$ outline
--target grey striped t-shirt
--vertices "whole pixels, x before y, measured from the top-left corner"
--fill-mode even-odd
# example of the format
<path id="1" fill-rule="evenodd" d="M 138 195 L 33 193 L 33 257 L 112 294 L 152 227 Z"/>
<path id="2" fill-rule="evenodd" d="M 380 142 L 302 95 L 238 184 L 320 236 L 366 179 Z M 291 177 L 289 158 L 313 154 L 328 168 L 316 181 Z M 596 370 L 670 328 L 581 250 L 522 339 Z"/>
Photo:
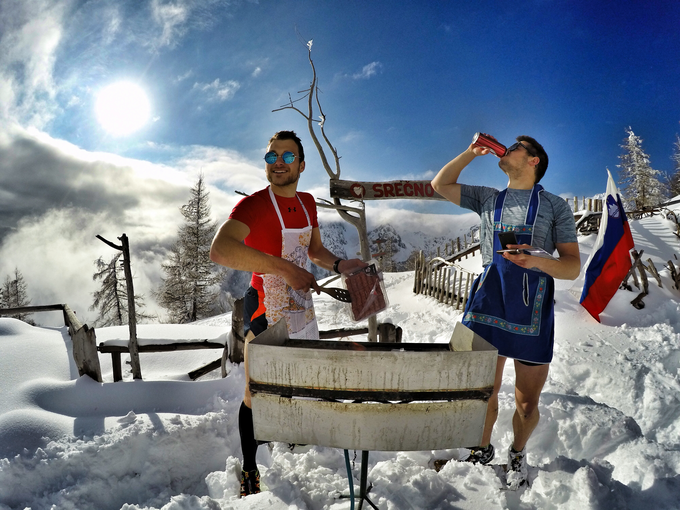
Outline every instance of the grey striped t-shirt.
<path id="1" fill-rule="evenodd" d="M 565 200 L 544 190 L 540 195 L 539 209 L 534 228 L 532 246 L 543 249 L 552 254 L 555 250 L 556 243 L 564 243 L 577 242 L 574 216 Z M 461 187 L 461 207 L 472 210 L 480 215 L 481 223 L 480 238 L 484 267 L 492 262 L 493 254 L 493 234 L 495 201 L 500 191 L 491 187 L 463 185 Z M 502 223 L 509 225 L 525 225 L 526 214 L 532 190 L 521 190 L 508 188 L 502 214 Z"/>

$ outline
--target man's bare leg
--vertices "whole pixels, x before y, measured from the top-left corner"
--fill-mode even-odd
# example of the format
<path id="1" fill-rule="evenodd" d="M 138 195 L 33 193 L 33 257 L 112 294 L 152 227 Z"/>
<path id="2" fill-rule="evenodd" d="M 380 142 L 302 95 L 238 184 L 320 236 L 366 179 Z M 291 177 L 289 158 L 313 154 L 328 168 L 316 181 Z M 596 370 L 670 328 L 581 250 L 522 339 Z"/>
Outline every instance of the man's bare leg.
<path id="1" fill-rule="evenodd" d="M 538 408 L 540 395 L 547 378 L 549 370 L 549 364 L 534 366 L 527 366 L 515 360 L 516 381 L 515 386 L 515 392 L 516 410 L 512 420 L 514 436 L 513 447 L 515 451 L 523 450 L 528 440 L 539 422 L 540 416 Z"/>
<path id="2" fill-rule="evenodd" d="M 498 404 L 498 396 L 502 382 L 504 367 L 507 357 L 498 356 L 494 384 L 493 393 L 489 399 L 483 432 L 481 446 L 485 447 L 490 444 L 494 426 L 498 416 L 499 407 Z"/>

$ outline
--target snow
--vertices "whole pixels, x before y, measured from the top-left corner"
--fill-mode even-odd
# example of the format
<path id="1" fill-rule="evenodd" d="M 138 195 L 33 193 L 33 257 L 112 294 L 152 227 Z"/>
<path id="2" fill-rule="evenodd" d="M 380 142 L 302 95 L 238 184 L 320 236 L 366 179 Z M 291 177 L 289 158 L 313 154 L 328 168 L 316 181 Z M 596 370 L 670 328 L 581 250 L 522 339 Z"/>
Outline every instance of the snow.
<path id="1" fill-rule="evenodd" d="M 104 384 L 78 375 L 71 357 L 71 341 L 65 328 L 33 327 L 13 319 L 0 318 L 0 509 L 194 510 L 205 509 L 349 509 L 347 476 L 343 450 L 312 446 L 291 453 L 285 444 L 260 446 L 257 457 L 266 491 L 239 500 L 240 443 L 236 421 L 244 387 L 243 365 L 228 365 L 229 375 L 222 380 L 219 370 L 192 382 L 186 373 L 222 356 L 219 349 L 141 354 L 142 381 L 133 381 L 127 364 L 123 382 L 113 383 L 109 355 L 100 355 Z M 578 303 L 582 281 L 557 281 L 555 356 L 540 404 L 541 420 L 527 447 L 532 486 L 520 492 L 502 491 L 494 468 L 451 461 L 438 472 L 433 469 L 434 458 L 458 458 L 462 450 L 369 453 L 370 498 L 380 509 L 677 509 L 680 484 L 680 292 L 673 288 L 666 265 L 680 250 L 673 224 L 658 216 L 630 222 L 637 249 L 654 262 L 662 277 L 662 288 L 650 277 L 650 294 L 644 298 L 645 308 L 639 311 L 629 304 L 638 292 L 619 291 L 602 315 L 602 324 L 596 323 Z M 413 273 L 385 273 L 390 308 L 378 316 L 403 328 L 403 342 L 447 343 L 461 312 L 412 292 Z M 139 325 L 140 343 L 154 343 L 174 339 L 206 339 L 225 343 L 231 320 L 228 314 L 190 325 Z M 496 463 L 503 462 L 512 437 L 511 422 L 514 407 L 512 363 L 507 365 L 501 390 L 499 418 L 492 439 L 497 449 Z M 323 294 L 315 298 L 321 329 L 356 327 L 342 304 Z M 97 328 L 97 341 L 118 342 L 127 339 L 127 328 Z M 351 451 L 355 492 L 359 489 L 361 453 Z M 580 237 L 582 262 L 586 260 L 596 236 Z"/>

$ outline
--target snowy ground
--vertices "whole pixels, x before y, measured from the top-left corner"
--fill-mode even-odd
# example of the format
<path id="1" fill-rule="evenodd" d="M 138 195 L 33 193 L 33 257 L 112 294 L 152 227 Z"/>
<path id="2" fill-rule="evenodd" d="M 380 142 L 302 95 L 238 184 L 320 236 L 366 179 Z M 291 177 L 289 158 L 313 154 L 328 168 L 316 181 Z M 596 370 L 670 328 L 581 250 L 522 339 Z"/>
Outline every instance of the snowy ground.
<path id="1" fill-rule="evenodd" d="M 12 319 L 0 318 L 0 509 L 128 510 L 231 509 L 350 509 L 350 501 L 338 497 L 349 490 L 343 450 L 315 447 L 293 454 L 282 444 L 259 447 L 258 460 L 267 492 L 238 499 L 239 441 L 236 417 L 244 386 L 243 366 L 231 366 L 228 377 L 219 379 L 219 369 L 198 381 L 190 381 L 187 372 L 219 357 L 220 351 L 191 351 L 141 355 L 143 381 L 132 381 L 128 372 L 124 382 L 113 383 L 109 356 L 101 356 L 105 383 L 77 377 L 65 328 L 36 328 Z M 665 264 L 680 252 L 680 242 L 669 223 L 657 217 L 631 223 L 637 248 L 654 261 L 662 276 L 663 289 L 652 279 L 644 310 L 636 310 L 629 304 L 636 294 L 620 290 L 602 317 L 602 324 L 596 323 L 578 303 L 582 282 L 558 282 L 555 359 L 540 403 L 541 421 L 528 446 L 533 486 L 521 492 L 499 491 L 500 483 L 492 468 L 451 461 L 438 473 L 432 467 L 433 459 L 445 455 L 455 458 L 459 452 L 370 452 L 369 465 L 370 498 L 380 509 L 674 509 L 680 506 L 680 292 L 672 288 Z M 404 342 L 447 342 L 460 315 L 453 309 L 412 293 L 413 273 L 385 274 L 391 307 L 379 317 L 403 327 Z M 508 364 L 500 397 L 500 416 L 492 439 L 499 453 L 495 462 L 503 462 L 510 442 L 514 372 Z M 323 294 L 315 299 L 322 329 L 354 326 L 342 305 Z M 223 335 L 231 321 L 228 315 L 184 327 L 183 335 L 203 338 Z M 168 335 L 167 326 L 139 326 L 139 337 L 150 341 Z M 98 339 L 125 337 L 125 329 L 97 329 Z M 580 238 L 583 263 L 595 238 Z M 357 491 L 361 454 L 352 464 Z"/>

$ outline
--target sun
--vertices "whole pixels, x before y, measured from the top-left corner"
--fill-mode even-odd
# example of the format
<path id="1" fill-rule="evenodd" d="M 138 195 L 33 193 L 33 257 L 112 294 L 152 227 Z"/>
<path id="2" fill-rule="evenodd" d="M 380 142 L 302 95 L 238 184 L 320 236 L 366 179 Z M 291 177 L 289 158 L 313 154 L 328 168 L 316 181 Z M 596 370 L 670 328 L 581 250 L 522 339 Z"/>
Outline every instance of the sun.
<path id="1" fill-rule="evenodd" d="M 125 81 L 121 81 L 109 85 L 100 91 L 97 97 L 95 109 L 98 121 L 106 131 L 115 136 L 126 136 L 142 128 L 149 120 L 151 108 L 148 98 L 144 90 L 137 84 Z"/>

